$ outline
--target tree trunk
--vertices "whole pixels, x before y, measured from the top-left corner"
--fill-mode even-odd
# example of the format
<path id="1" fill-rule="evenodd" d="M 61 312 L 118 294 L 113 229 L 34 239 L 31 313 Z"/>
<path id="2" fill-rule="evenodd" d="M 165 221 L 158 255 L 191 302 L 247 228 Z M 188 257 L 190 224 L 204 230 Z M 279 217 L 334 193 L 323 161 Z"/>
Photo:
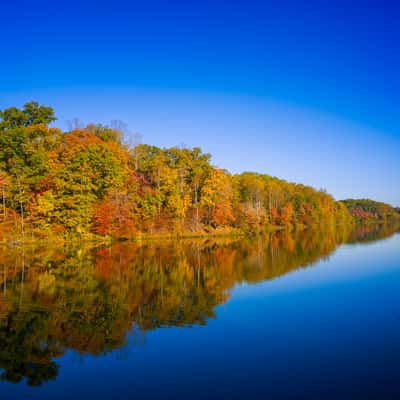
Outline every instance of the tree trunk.
<path id="1" fill-rule="evenodd" d="M 2 197 L 3 213 L 3 222 L 5 222 L 6 218 L 6 213 L 5 198 L 5 193 L 3 188 L 2 193 Z"/>

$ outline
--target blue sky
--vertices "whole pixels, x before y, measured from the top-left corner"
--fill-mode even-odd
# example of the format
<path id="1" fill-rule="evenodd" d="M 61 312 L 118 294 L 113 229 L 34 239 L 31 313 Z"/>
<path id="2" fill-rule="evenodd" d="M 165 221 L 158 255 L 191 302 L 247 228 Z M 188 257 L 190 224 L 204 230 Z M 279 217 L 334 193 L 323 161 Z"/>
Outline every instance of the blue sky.
<path id="1" fill-rule="evenodd" d="M 140 131 L 145 142 L 161 146 L 181 145 L 198 146 L 213 154 L 214 163 L 233 172 L 253 170 L 328 189 L 336 198 L 353 197 L 369 197 L 400 205 L 400 26 L 400 4 L 395 1 L 220 1 L 73 1 L 15 1 L 2 4 L 0 83 L 0 109 L 34 99 L 53 106 L 59 118 L 58 125 L 65 127 L 67 121 L 75 117 L 84 122 L 107 122 L 114 118 L 126 121 L 131 131 Z"/>

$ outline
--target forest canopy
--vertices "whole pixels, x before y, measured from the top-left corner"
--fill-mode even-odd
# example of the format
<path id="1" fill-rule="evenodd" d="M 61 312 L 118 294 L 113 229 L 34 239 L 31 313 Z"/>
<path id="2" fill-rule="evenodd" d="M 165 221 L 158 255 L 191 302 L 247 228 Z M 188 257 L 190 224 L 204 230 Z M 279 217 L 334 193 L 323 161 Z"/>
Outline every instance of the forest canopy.
<path id="1" fill-rule="evenodd" d="M 300 184 L 292 183 L 264 174 L 249 172 L 234 175 L 211 164 L 211 156 L 198 148 L 184 148 L 180 147 L 162 148 L 146 144 L 125 145 L 122 130 L 99 124 L 93 124 L 65 131 L 50 126 L 56 119 L 53 109 L 30 101 L 21 109 L 13 107 L 0 111 L 0 192 L 1 196 L 0 231 L 1 238 L 29 233 L 33 236 L 62 235 L 85 235 L 127 238 L 143 234 L 200 234 L 218 232 L 256 232 L 274 228 L 298 228 L 319 225 L 348 223 L 356 219 L 370 220 L 400 218 L 399 211 L 390 206 L 368 200 L 355 200 L 335 201 L 333 197 L 324 191 Z"/>

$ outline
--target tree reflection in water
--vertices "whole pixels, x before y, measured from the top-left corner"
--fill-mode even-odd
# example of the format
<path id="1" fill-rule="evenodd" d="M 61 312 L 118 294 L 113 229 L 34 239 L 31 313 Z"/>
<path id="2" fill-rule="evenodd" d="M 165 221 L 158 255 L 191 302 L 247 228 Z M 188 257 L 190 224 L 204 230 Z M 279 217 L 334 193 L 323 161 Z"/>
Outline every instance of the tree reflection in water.
<path id="1" fill-rule="evenodd" d="M 58 376 L 59 367 L 55 359 L 63 355 L 66 350 L 74 350 L 78 355 L 91 354 L 97 356 L 125 346 L 128 331 L 138 345 L 144 345 L 144 332 L 166 326 L 190 326 L 196 324 L 205 325 L 208 319 L 215 317 L 215 307 L 228 299 L 230 290 L 238 283 L 254 283 L 275 278 L 297 269 L 307 267 L 331 254 L 340 244 L 374 240 L 390 236 L 398 227 L 379 226 L 363 227 L 350 231 L 345 226 L 321 231 L 306 231 L 299 233 L 277 232 L 268 236 L 245 239 L 226 239 L 195 241 L 170 241 L 141 244 L 121 242 L 108 247 L 92 248 L 86 247 L 39 247 L 0 249 L 0 365 L 3 379 L 17 383 L 25 379 L 29 385 L 39 385 Z"/>

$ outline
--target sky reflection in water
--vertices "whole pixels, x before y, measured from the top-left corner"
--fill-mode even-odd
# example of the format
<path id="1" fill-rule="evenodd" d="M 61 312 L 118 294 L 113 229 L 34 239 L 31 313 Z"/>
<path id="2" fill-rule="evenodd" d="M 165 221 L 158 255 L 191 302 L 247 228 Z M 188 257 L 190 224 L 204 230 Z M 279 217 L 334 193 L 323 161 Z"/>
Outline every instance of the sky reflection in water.
<path id="1" fill-rule="evenodd" d="M 1 397 L 7 399 L 128 398 L 322 398 L 394 398 L 400 393 L 400 236 L 387 227 L 380 229 L 374 227 L 355 232 L 342 229 L 293 235 L 278 233 L 264 239 L 152 244 L 142 246 L 124 243 L 101 249 L 24 249 L 2 250 L 0 313 L 0 366 L 4 374 L 0 389 Z"/>

